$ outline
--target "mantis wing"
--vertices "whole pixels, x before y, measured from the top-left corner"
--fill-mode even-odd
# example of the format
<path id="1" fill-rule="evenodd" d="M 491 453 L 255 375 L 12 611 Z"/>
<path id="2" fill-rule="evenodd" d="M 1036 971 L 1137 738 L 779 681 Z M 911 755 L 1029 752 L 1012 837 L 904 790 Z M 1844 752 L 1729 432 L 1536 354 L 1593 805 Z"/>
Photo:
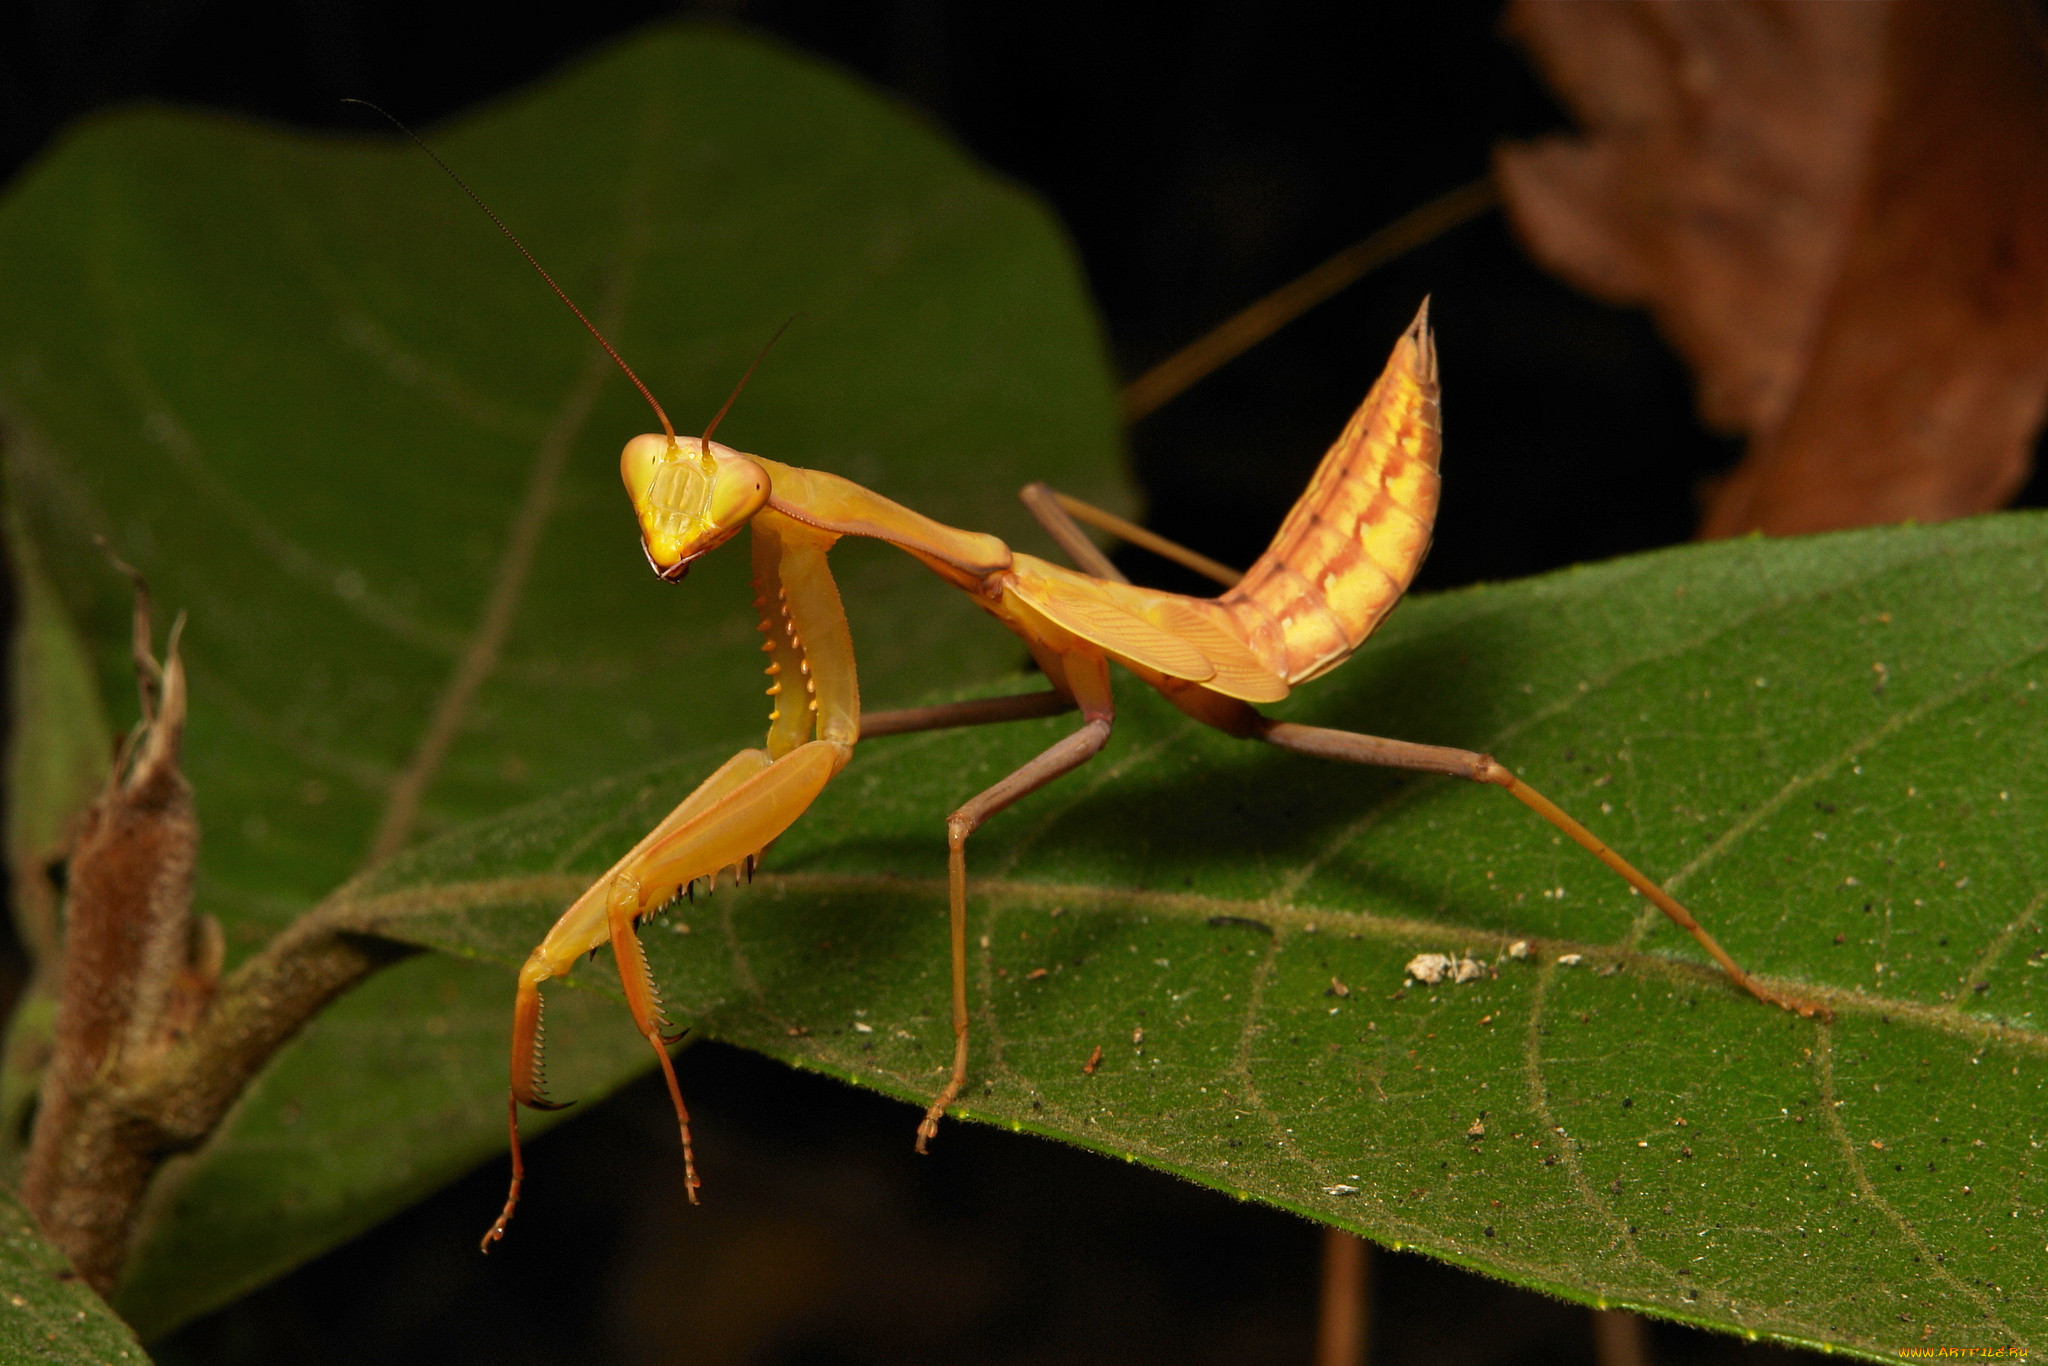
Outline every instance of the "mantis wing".
<path id="1" fill-rule="evenodd" d="M 1141 609 L 1146 619 L 1168 629 L 1175 637 L 1203 651 L 1215 669 L 1215 674 L 1203 685 L 1213 691 L 1253 703 L 1277 702 L 1289 694 L 1288 682 L 1270 670 L 1234 631 L 1235 620 L 1225 608 L 1210 602 L 1161 593 L 1148 593 Z"/>
<path id="2" fill-rule="evenodd" d="M 1099 581 L 1020 554 L 1013 562 L 1008 589 L 1020 602 L 1062 628 L 1098 646 L 1122 662 L 1173 678 L 1199 683 L 1213 691 L 1252 702 L 1273 702 L 1287 695 L 1288 685 L 1264 666 L 1231 629 L 1228 613 L 1206 602 Z"/>

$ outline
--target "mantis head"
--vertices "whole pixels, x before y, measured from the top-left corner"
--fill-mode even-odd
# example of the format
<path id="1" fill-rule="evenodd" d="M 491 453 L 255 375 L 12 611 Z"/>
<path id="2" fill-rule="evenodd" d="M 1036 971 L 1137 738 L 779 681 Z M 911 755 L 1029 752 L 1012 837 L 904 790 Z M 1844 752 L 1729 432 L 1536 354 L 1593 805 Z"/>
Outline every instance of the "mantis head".
<path id="1" fill-rule="evenodd" d="M 651 565 L 664 580 L 680 581 L 692 561 L 735 535 L 766 503 L 770 489 L 769 475 L 755 460 L 724 445 L 701 438 L 674 439 L 664 434 L 645 434 L 628 441 L 621 455 L 621 473 L 640 526 L 644 549 Z"/>

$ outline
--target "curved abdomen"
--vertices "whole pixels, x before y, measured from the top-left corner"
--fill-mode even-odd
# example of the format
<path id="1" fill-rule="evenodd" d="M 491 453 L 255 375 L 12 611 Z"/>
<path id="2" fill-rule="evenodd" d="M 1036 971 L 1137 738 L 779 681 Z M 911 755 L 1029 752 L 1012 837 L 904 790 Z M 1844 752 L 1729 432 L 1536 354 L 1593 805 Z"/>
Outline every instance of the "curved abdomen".
<path id="1" fill-rule="evenodd" d="M 1247 642 L 1273 672 L 1295 685 L 1337 666 L 1370 635 L 1408 587 L 1427 552 L 1438 501 L 1440 437 L 1438 368 L 1425 305 L 1394 349 L 1386 368 L 1323 461 L 1271 544 L 1241 582 L 1216 600 L 1232 614 Z"/>

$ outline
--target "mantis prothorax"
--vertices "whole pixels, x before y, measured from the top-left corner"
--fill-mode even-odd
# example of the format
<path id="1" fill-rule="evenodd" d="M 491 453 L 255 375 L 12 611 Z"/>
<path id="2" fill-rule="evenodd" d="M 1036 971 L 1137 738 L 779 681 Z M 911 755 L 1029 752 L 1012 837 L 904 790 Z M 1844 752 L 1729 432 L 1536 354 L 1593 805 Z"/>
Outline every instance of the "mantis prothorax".
<path id="1" fill-rule="evenodd" d="M 743 877 L 850 759 L 863 730 L 852 640 L 826 555 L 842 536 L 872 537 L 899 547 L 963 592 L 1023 641 L 1051 686 L 1044 692 L 867 717 L 868 736 L 1080 712 L 1075 730 L 948 815 L 953 1060 L 950 1077 L 916 1129 L 921 1153 L 965 1085 L 970 1066 L 966 943 L 968 839 L 988 818 L 1091 759 L 1109 741 L 1114 717 L 1110 664 L 1119 665 L 1191 717 L 1233 736 L 1337 760 L 1459 777 L 1503 788 L 1626 880 L 1701 944 L 1733 982 L 1764 1002 L 1811 1016 L 1823 1008 L 1775 993 L 1744 971 L 1673 897 L 1487 754 L 1271 720 L 1256 709 L 1342 663 L 1374 630 L 1405 592 L 1428 546 L 1439 494 L 1438 372 L 1425 304 L 1263 556 L 1217 599 L 1201 599 L 1128 585 L 1065 515 L 1078 504 L 1032 485 L 1025 500 L 1090 574 L 1014 551 L 995 536 L 947 527 L 837 475 L 780 464 L 701 437 L 645 434 L 626 443 L 620 465 L 649 563 L 664 580 L 679 581 L 693 562 L 751 526 L 754 594 L 775 701 L 765 746 L 731 758 L 570 906 L 519 971 L 511 1054 L 512 1186 L 484 1245 L 503 1235 L 522 1183 L 517 1107 L 551 1108 L 540 1082 L 541 985 L 609 942 L 634 1022 L 659 1059 L 677 1115 L 691 1200 L 698 1189 L 686 1111 L 667 1048 L 663 1012 L 635 927 L 698 881 L 731 869 Z"/>

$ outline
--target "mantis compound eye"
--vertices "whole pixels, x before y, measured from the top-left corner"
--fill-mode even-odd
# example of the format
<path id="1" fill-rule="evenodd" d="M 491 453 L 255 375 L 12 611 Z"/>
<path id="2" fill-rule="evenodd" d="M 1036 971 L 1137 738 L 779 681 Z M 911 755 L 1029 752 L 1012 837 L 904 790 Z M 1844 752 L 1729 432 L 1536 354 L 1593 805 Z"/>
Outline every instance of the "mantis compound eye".
<path id="1" fill-rule="evenodd" d="M 621 475 L 630 498 L 637 509 L 647 497 L 654 480 L 656 468 L 671 455 L 671 447 L 666 437 L 658 434 L 647 434 L 636 437 L 627 443 L 621 454 Z"/>
<path id="2" fill-rule="evenodd" d="M 750 521 L 766 502 L 770 491 L 770 482 L 765 470 L 753 460 L 736 453 L 727 458 L 721 458 L 711 479 L 707 512 L 709 521 L 716 527 L 727 528 L 727 534 Z"/>

